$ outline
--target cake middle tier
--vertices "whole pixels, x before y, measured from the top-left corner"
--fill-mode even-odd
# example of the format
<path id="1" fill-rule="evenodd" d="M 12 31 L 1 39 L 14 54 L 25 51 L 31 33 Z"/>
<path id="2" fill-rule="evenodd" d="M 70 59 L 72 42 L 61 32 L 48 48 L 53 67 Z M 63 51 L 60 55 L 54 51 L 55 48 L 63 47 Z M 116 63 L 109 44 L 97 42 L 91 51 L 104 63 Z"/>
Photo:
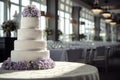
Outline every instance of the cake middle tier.
<path id="1" fill-rule="evenodd" d="M 42 39 L 42 30 L 34 29 L 18 29 L 18 40 L 24 40 L 29 39 L 27 40 L 32 39 L 34 40 L 39 39 L 39 40 Z"/>
<path id="2" fill-rule="evenodd" d="M 39 41 L 35 40 L 15 40 L 14 45 L 14 50 L 45 50 L 47 46 L 47 42 L 44 40 Z"/>
<path id="3" fill-rule="evenodd" d="M 50 54 L 49 50 L 42 50 L 38 51 L 40 50 L 36 51 L 28 51 L 30 50 L 26 51 L 21 51 L 23 50 L 19 51 L 20 50 L 16 51 L 18 50 L 15 50 L 11 51 L 11 59 L 13 62 L 26 61 L 36 60 L 37 58 L 48 59 L 50 58 Z"/>

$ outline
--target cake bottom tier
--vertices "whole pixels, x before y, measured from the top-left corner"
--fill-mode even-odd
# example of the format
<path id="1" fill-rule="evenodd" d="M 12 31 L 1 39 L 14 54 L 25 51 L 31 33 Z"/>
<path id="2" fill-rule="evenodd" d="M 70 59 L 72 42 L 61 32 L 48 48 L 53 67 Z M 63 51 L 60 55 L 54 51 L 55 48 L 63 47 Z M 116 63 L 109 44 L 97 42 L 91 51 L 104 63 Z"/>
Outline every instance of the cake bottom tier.
<path id="1" fill-rule="evenodd" d="M 32 60 L 36 60 L 38 58 L 45 59 L 49 59 L 50 58 L 50 54 L 49 50 L 45 50 L 35 51 L 18 51 L 14 50 L 12 51 L 11 52 L 11 61 L 16 62 L 27 61 L 28 62 Z"/>
<path id="2" fill-rule="evenodd" d="M 34 60 L 32 60 L 28 62 L 27 61 L 13 62 L 12 63 L 11 58 L 8 58 L 8 59 L 4 61 L 2 65 L 2 69 L 7 70 L 41 70 L 50 69 L 55 67 L 55 65 L 54 61 L 50 58 L 48 59 L 44 59 L 38 58 Z"/>

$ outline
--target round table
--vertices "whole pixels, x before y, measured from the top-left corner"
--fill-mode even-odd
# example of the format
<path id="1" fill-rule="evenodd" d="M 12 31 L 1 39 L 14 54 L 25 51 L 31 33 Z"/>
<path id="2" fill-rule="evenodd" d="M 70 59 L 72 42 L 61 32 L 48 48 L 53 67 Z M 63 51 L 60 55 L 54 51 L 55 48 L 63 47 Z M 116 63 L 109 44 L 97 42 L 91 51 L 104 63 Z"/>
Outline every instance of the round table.
<path id="1" fill-rule="evenodd" d="M 99 80 L 99 76 L 97 68 L 93 66 L 81 63 L 67 62 L 55 62 L 56 65 L 55 68 L 51 69 L 43 70 L 20 70 L 22 71 L 16 70 L 4 70 L 0 69 L 0 80 Z M 2 62 L 0 65 L 1 67 Z"/>

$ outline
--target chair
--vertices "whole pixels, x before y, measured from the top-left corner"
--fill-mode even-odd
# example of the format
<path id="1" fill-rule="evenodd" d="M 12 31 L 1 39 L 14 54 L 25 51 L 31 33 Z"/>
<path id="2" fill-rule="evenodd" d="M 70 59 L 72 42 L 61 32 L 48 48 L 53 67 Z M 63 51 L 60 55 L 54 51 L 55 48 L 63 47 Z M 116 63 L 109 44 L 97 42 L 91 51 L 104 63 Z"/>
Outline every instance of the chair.
<path id="1" fill-rule="evenodd" d="M 92 49 L 88 48 L 87 50 L 86 48 L 86 54 L 85 52 L 84 58 L 85 62 L 84 63 L 90 64 L 91 63 L 90 56 Z"/>
<path id="2" fill-rule="evenodd" d="M 83 53 L 83 49 L 69 49 L 68 51 L 67 49 L 68 61 L 71 62 L 79 62 L 79 61 L 81 58 Z"/>
<path id="3" fill-rule="evenodd" d="M 106 60 L 108 64 L 108 59 L 110 52 L 110 47 L 99 46 L 101 47 L 96 47 L 98 48 L 92 50 L 94 51 L 91 53 L 92 60 L 91 58 L 92 63 L 104 62 L 106 66 Z"/>
<path id="4" fill-rule="evenodd" d="M 93 49 L 93 51 L 90 55 L 90 58 L 91 64 L 97 67 L 103 67 L 105 69 L 106 77 L 108 73 L 109 57 L 110 51 L 110 47 L 100 46 L 100 47 L 95 48 L 97 49 Z"/>
<path id="5" fill-rule="evenodd" d="M 90 62 L 89 58 L 91 51 L 91 49 L 89 48 L 85 49 L 83 50 L 85 50 L 82 54 L 81 59 L 80 57 L 79 62 L 89 64 Z"/>
<path id="6" fill-rule="evenodd" d="M 73 62 L 78 62 L 85 63 L 89 63 L 89 56 L 91 49 L 86 49 L 85 53 L 84 54 L 84 49 L 78 48 L 80 49 L 71 49 L 67 51 L 68 55 L 67 53 L 68 57 L 68 61 Z"/>

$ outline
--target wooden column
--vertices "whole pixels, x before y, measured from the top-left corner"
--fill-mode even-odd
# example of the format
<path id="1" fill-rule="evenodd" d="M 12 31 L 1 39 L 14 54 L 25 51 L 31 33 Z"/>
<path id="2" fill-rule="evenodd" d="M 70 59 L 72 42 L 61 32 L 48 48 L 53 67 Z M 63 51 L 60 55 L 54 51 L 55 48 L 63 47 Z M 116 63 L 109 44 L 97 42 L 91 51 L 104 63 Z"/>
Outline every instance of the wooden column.
<path id="1" fill-rule="evenodd" d="M 116 41 L 117 39 L 117 33 L 116 33 L 118 26 L 113 26 L 113 41 Z"/>
<path id="2" fill-rule="evenodd" d="M 107 41 L 111 41 L 111 28 L 110 24 L 106 24 L 106 39 Z"/>
<path id="3" fill-rule="evenodd" d="M 8 13 L 8 8 L 10 10 L 10 4 L 8 0 L 3 0 L 4 2 L 4 18 L 5 22 L 7 20 L 9 20 L 10 15 L 10 11 Z M 5 3 L 6 3 L 6 4 L 5 5 Z M 8 6 L 8 4 L 9 4 L 9 5 Z M 9 17 L 8 18 L 8 16 L 9 16 Z"/>
<path id="4" fill-rule="evenodd" d="M 94 16 L 95 28 L 94 40 L 97 40 L 95 41 L 100 40 L 100 17 L 98 16 Z"/>
<path id="5" fill-rule="evenodd" d="M 58 9 L 58 0 L 47 0 L 47 13 L 51 15 L 51 17 L 48 22 L 48 27 L 53 30 L 53 34 L 47 39 L 57 41 L 58 39 L 58 33 L 57 35 L 58 29 L 58 13 L 57 15 Z"/>
<path id="6" fill-rule="evenodd" d="M 73 28 L 73 33 L 75 33 L 76 37 L 75 41 L 76 40 L 79 40 L 79 23 L 80 13 L 81 7 L 75 6 L 73 6 L 72 9 L 72 19 L 76 21 L 75 27 L 74 25 Z"/>
<path id="7" fill-rule="evenodd" d="M 95 37 L 99 38 L 100 36 L 100 17 L 99 16 L 95 16 L 94 18 L 95 26 Z"/>
<path id="8" fill-rule="evenodd" d="M 119 40 L 118 39 L 118 35 L 117 31 L 118 29 L 117 28 L 119 27 L 116 27 L 115 30 L 115 41 Z"/>

